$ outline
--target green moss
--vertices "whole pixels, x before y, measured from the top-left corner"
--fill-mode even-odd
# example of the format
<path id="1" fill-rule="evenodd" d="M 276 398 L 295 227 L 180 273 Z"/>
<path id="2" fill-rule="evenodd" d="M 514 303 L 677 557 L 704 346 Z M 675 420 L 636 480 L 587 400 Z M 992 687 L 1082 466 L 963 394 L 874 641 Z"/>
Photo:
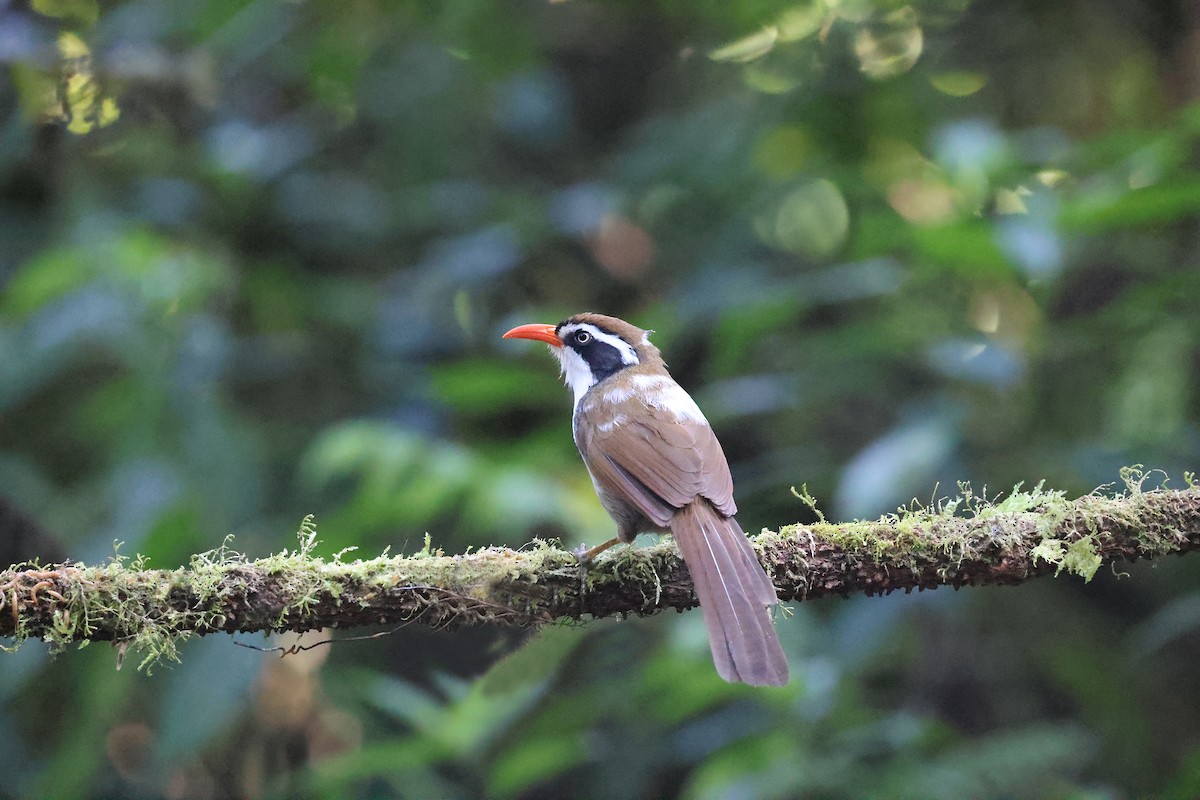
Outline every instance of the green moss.
<path id="1" fill-rule="evenodd" d="M 1090 582 L 1101 565 L 1102 559 L 1097 551 L 1093 536 L 1089 535 L 1076 540 L 1068 546 L 1059 567 L 1059 571 L 1065 569 L 1069 572 L 1084 578 L 1085 582 Z"/>
<path id="2" fill-rule="evenodd" d="M 625 545 L 614 559 L 615 562 L 612 569 L 607 572 L 611 580 L 620 580 L 621 575 L 629 575 L 642 584 L 652 584 L 654 588 L 654 596 L 652 600 L 643 592 L 643 600 L 657 604 L 661 597 L 662 589 L 659 567 L 669 558 L 674 558 L 676 551 L 673 545 L 661 541 L 650 547 L 644 549 Z"/>
<path id="3" fill-rule="evenodd" d="M 646 606 L 654 606 L 662 599 L 662 576 L 679 556 L 670 538 L 642 547 L 616 547 L 581 572 L 575 557 L 557 543 L 536 539 L 519 552 L 495 547 L 448 557 L 426 536 L 423 548 L 413 556 L 342 560 L 352 547 L 326 559 L 315 556 L 317 529 L 312 517 L 306 517 L 297 531 L 297 547 L 253 561 L 234 549 L 231 536 L 215 549 L 192 557 L 186 570 L 150 571 L 141 557 L 132 560 L 117 553 L 106 563 L 95 567 L 69 566 L 70 579 L 57 583 L 66 595 L 49 621 L 41 620 L 35 631 L 55 653 L 96 634 L 100 625 L 117 636 L 121 653 L 129 651 L 140 655 L 139 668 L 148 670 L 162 661 L 179 661 L 179 646 L 197 632 L 223 628 L 225 600 L 252 591 L 251 581 L 266 573 L 285 604 L 271 624 L 278 629 L 309 613 L 322 597 L 339 602 L 351 586 L 355 604 L 364 609 L 378 593 L 406 585 L 436 587 L 452 595 L 480 600 L 478 622 L 494 618 L 509 601 L 496 594 L 507 581 L 553 585 L 555 593 L 523 592 L 511 600 L 533 619 L 545 618 L 550 607 L 561 609 L 561 592 L 598 591 L 615 584 L 637 581 Z M 1033 560 L 1090 580 L 1101 566 L 1100 543 L 1113 526 L 1132 532 L 1143 554 L 1174 552 L 1189 534 L 1179 529 L 1179 514 L 1147 490 L 1147 481 L 1158 476 L 1158 488 L 1166 488 L 1166 474 L 1136 465 L 1120 472 L 1126 493 L 1115 499 L 1094 494 L 1071 501 L 1040 483 L 1026 491 L 1020 484 L 1005 496 L 991 499 L 960 483 L 956 497 L 911 504 L 876 520 L 789 526 L 757 536 L 758 548 L 789 544 L 801 561 L 806 551 L 837 549 L 849 559 L 869 559 L 887 566 L 918 569 L 936 566 L 944 575 L 967 560 L 988 560 L 999 550 L 1028 554 Z M 34 635 L 33 615 L 18 618 L 14 647 Z M 32 582 L 15 585 L 18 593 L 32 594 Z M 18 565 L 13 571 L 38 569 L 36 565 Z M 1194 487 L 1194 476 L 1187 474 L 1184 482 Z"/>
<path id="4" fill-rule="evenodd" d="M 1068 544 L 1064 540 L 1049 538 L 1045 539 L 1030 551 L 1030 556 L 1035 562 L 1039 560 L 1056 565 L 1055 576 L 1059 575 L 1064 569 L 1069 573 L 1078 575 L 1089 583 L 1103 562 L 1096 548 L 1094 536 L 1088 535 Z"/>
<path id="5" fill-rule="evenodd" d="M 1032 558 L 1057 565 L 1056 575 L 1065 570 L 1090 581 L 1102 563 L 1095 540 L 1101 513 L 1142 531 L 1140 538 L 1151 538 L 1155 552 L 1173 548 L 1175 543 L 1144 524 L 1146 509 L 1139 503 L 1121 505 L 1109 499 L 1091 496 L 1072 502 L 1061 491 L 1047 490 L 1041 481 L 1028 491 L 1019 484 L 1008 494 L 989 501 L 986 491 L 977 495 L 968 484 L 960 483 L 958 496 L 933 501 L 927 506 L 915 502 L 875 521 L 855 521 L 839 525 L 785 526 L 778 534 L 784 537 L 811 535 L 847 553 L 858 553 L 877 562 L 912 568 L 926 560 L 951 560 L 959 565 L 966 560 L 982 558 L 984 548 L 1027 546 L 1029 542 L 1023 523 L 1033 526 L 1040 539 L 1029 552 Z M 1130 499 L 1136 500 L 1148 475 L 1139 465 L 1121 471 Z M 1068 543 L 1056 537 L 1072 515 L 1091 533 Z M 991 522 L 986 527 L 976 524 L 981 521 Z"/>

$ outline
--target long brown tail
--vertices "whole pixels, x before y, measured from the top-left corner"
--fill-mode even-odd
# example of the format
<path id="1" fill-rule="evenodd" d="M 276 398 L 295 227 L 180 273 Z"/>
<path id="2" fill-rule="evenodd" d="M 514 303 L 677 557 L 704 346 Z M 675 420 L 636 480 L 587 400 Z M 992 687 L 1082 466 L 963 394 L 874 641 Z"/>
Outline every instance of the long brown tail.
<path id="1" fill-rule="evenodd" d="M 671 529 L 693 580 L 707 627 L 713 658 L 719 675 L 727 681 L 759 685 L 785 685 L 789 678 L 788 665 L 767 609 L 778 601 L 773 584 L 758 561 L 753 548 L 735 519 L 722 516 L 705 498 L 698 498 L 673 516 Z"/>

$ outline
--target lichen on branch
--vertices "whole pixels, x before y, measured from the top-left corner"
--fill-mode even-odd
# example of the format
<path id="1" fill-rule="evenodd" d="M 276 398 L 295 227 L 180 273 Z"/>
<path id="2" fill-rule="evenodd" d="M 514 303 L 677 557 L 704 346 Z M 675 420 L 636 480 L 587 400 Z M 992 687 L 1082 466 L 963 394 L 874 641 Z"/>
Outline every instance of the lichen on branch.
<path id="1" fill-rule="evenodd" d="M 307 518 L 299 531 L 298 548 L 252 560 L 224 545 L 175 570 L 147 569 L 144 560 L 115 557 L 103 565 L 18 565 L 0 573 L 0 634 L 16 646 L 31 638 L 43 638 L 56 652 L 75 642 L 108 641 L 140 653 L 142 667 L 178 657 L 178 643 L 191 636 L 220 632 L 296 631 L 416 622 L 438 627 L 489 624 L 533 626 L 550 622 L 688 609 L 696 605 L 692 584 L 670 538 L 649 546 L 618 548 L 582 570 L 573 554 L 552 542 L 536 541 L 519 550 L 495 547 L 449 556 L 429 544 L 415 555 L 346 560 L 344 552 L 327 559 L 315 555 L 316 529 Z M 751 537 L 783 601 L 952 586 L 1010 584 L 1065 571 L 1089 580 L 1101 566 L 1200 549 L 1200 492 L 1188 475 L 1186 489 L 1142 489 L 1146 474 L 1135 468 L 1123 472 L 1127 491 L 1116 496 L 1089 495 L 1073 500 L 1039 486 L 991 502 L 961 485 L 958 498 L 898 511 L 875 521 L 788 526 Z"/>

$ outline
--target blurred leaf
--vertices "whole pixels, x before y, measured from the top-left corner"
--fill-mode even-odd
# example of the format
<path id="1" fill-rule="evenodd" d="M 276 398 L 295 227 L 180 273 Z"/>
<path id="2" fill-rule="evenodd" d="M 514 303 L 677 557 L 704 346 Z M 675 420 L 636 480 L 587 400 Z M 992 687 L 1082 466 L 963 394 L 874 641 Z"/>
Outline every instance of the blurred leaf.
<path id="1" fill-rule="evenodd" d="M 362 674 L 360 678 L 360 685 L 366 699 L 379 709 L 406 723 L 417 731 L 426 732 L 436 730 L 444 720 L 445 710 L 437 699 L 427 692 L 406 681 L 380 674 Z"/>
<path id="2" fill-rule="evenodd" d="M 495 414 L 512 408 L 543 407 L 551 400 L 561 400 L 562 388 L 554 376 L 554 368 L 548 363 L 528 366 L 507 361 L 500 362 L 493 359 L 470 359 L 440 366 L 432 371 L 433 385 L 438 397 L 450 407 L 464 413 Z"/>
<path id="3" fill-rule="evenodd" d="M 395 784 L 414 795 L 429 797 L 455 797 L 455 788 L 452 782 L 438 775 L 437 770 L 443 759 L 440 748 L 434 740 L 418 737 L 390 739 L 320 761 L 313 768 L 312 784 L 320 797 L 345 798 L 353 787 L 364 781 L 373 783 L 381 776 L 387 778 L 395 776 Z"/>
<path id="4" fill-rule="evenodd" d="M 596 622 L 589 626 L 588 631 L 569 625 L 545 625 L 539 628 L 519 647 L 496 663 L 479 680 L 480 689 L 485 695 L 510 693 L 528 685 L 537 684 L 552 677 L 577 648 L 585 635 L 594 635 L 597 630 L 605 626 L 605 622 Z"/>
<path id="5" fill-rule="evenodd" d="M 94 281 L 107 288 L 118 289 L 135 296 L 161 313 L 171 314 L 192 308 L 204 302 L 215 292 L 230 285 L 232 277 L 225 262 L 205 253 L 176 245 L 145 229 L 132 229 L 122 234 L 104 238 L 88 246 L 50 249 L 24 267 L 9 283 L 3 297 L 3 306 L 8 313 L 24 316 Z"/>
<path id="6" fill-rule="evenodd" d="M 1171 777 L 1159 796 L 1163 800 L 1188 800 L 1200 795 L 1200 751 L 1194 751 L 1184 762 L 1178 772 Z"/>
<path id="7" fill-rule="evenodd" d="M 1112 386 L 1108 423 L 1109 435 L 1120 445 L 1144 447 L 1170 438 L 1185 425 L 1188 409 L 1194 406 L 1195 389 L 1186 379 L 1189 360 L 1195 357 L 1190 332 L 1177 322 L 1168 318 L 1139 339 L 1127 367 Z"/>
<path id="8" fill-rule="evenodd" d="M 1164 605 L 1142 622 L 1138 628 L 1134 630 L 1131 640 L 1133 654 L 1140 658 L 1146 658 L 1178 638 L 1192 633 L 1200 628 L 1200 593 L 1185 594 Z"/>
<path id="9" fill-rule="evenodd" d="M 159 724 L 156 728 L 155 758 L 165 767 L 186 763 L 218 732 L 231 726 L 246 711 L 246 700 L 263 666 L 263 659 L 271 657 L 254 650 L 237 646 L 226 637 L 209 636 L 190 642 L 183 652 L 183 663 L 169 672 L 163 688 L 165 695 Z"/>
<path id="10" fill-rule="evenodd" d="M 1179 175 L 1147 187 L 1090 194 L 1064 206 L 1062 213 L 1062 224 L 1069 230 L 1093 232 L 1122 228 L 1161 224 L 1192 216 L 1200 209 L 1200 176 Z"/>
<path id="11" fill-rule="evenodd" d="M 880 788 L 880 796 L 918 800 L 953 800 L 964 797 L 1045 797 L 1059 786 L 1063 775 L 1075 772 L 1095 747 L 1094 738 L 1080 728 L 1068 725 L 1041 724 L 980 737 L 974 741 L 938 754 L 919 764 L 910 764 L 893 772 Z"/>
<path id="12" fill-rule="evenodd" d="M 841 518 L 867 518 L 893 511 L 932 484 L 956 446 L 959 436 L 956 419 L 960 415 L 952 409 L 945 409 L 939 414 L 901 424 L 860 451 L 847 465 L 840 479 L 834 502 Z"/>
<path id="13" fill-rule="evenodd" d="M 57 746 L 52 757 L 36 777 L 27 791 L 31 796 L 52 797 L 83 797 L 93 784 L 93 776 L 104 762 L 104 750 L 97 744 L 104 741 L 109 730 L 127 705 L 136 683 L 148 682 L 150 678 L 143 673 L 128 669 L 117 671 L 115 652 L 102 646 L 71 654 L 73 680 L 89 689 L 81 697 L 74 724 L 65 731 L 65 737 Z"/>
<path id="14" fill-rule="evenodd" d="M 809 759 L 801 744 L 781 732 L 771 735 L 747 739 L 721 751 L 705 761 L 692 777 L 682 795 L 690 800 L 738 796 L 761 798 L 787 798 L 835 787 L 837 782 L 829 778 L 834 766 L 829 762 L 823 764 Z"/>
<path id="15" fill-rule="evenodd" d="M 718 61 L 729 61 L 743 63 L 755 60 L 765 55 L 773 49 L 779 37 L 779 30 L 774 26 L 767 26 L 756 32 L 709 52 L 709 58 Z"/>
<path id="16" fill-rule="evenodd" d="M 1010 267 L 997 245 L 993 231 L 989 227 L 976 222 L 967 222 L 934 228 L 915 227 L 910 232 L 918 253 L 932 259 L 942 266 L 978 277 L 1001 277 L 1009 273 Z"/>
<path id="17" fill-rule="evenodd" d="M 588 750 L 582 737 L 558 734 L 541 738 L 529 738 L 515 742 L 494 759 L 489 782 L 490 793 L 500 797 L 511 797 L 543 780 L 567 771 L 589 758 Z"/>

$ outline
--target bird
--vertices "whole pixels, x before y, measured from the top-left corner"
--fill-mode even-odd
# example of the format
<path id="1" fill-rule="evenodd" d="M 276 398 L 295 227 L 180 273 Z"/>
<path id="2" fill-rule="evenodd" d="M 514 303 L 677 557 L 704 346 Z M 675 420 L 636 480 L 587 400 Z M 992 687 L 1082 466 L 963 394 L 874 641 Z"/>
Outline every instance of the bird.
<path id="1" fill-rule="evenodd" d="M 771 618 L 770 607 L 779 602 L 775 588 L 736 519 L 733 483 L 727 460 L 710 424 L 691 396 L 671 377 L 659 349 L 649 340 L 651 332 L 612 316 L 588 312 L 574 315 L 557 324 L 526 324 L 508 330 L 502 338 L 544 341 L 559 361 L 563 379 L 573 396 L 572 434 L 601 504 L 617 524 L 616 538 L 578 554 L 584 565 L 609 546 L 632 542 L 640 532 L 672 533 L 690 574 L 703 615 L 716 671 L 726 682 L 765 686 L 785 685 L 789 678 L 788 664 Z"/>

